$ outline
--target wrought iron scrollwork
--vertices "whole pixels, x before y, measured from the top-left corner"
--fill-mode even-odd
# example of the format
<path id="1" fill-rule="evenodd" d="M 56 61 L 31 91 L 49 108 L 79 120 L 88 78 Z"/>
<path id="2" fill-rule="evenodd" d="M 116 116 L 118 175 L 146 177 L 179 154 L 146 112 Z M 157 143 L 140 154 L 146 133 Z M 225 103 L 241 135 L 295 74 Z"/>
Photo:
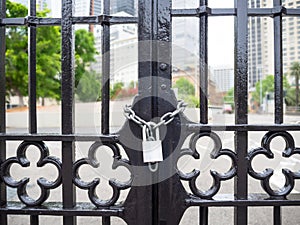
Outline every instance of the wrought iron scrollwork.
<path id="1" fill-rule="evenodd" d="M 282 156 L 288 158 L 296 154 L 300 154 L 300 149 L 295 147 L 295 143 L 292 135 L 285 131 L 278 132 L 268 132 L 263 138 L 261 143 L 261 147 L 255 149 L 249 152 L 248 156 L 249 160 L 249 173 L 253 178 L 261 180 L 261 185 L 264 190 L 273 198 L 285 198 L 293 189 L 295 185 L 295 179 L 300 179 L 300 172 L 293 172 L 285 168 L 281 170 L 285 178 L 285 183 L 283 187 L 279 190 L 273 190 L 270 185 L 270 179 L 274 173 L 274 170 L 270 168 L 265 169 L 264 171 L 260 173 L 255 171 L 252 166 L 252 161 L 256 156 L 261 154 L 266 156 L 267 158 L 272 159 L 274 158 L 274 154 L 271 150 L 270 145 L 272 141 L 275 137 L 282 137 L 286 143 L 285 148 L 282 153 Z"/>
<path id="2" fill-rule="evenodd" d="M 186 174 L 177 169 L 179 175 L 182 180 L 189 181 L 189 185 L 191 190 L 194 195 L 203 199 L 210 199 L 217 194 L 221 186 L 221 181 L 228 180 L 232 178 L 236 175 L 236 154 L 232 151 L 228 149 L 222 149 L 222 145 L 221 141 L 219 137 L 216 133 L 212 132 L 199 132 L 201 133 L 196 133 L 191 137 L 188 149 L 183 149 L 179 157 L 179 158 L 185 155 L 190 155 L 196 159 L 200 159 L 200 155 L 196 148 L 196 144 L 199 139 L 203 137 L 208 137 L 212 139 L 214 143 L 214 147 L 210 155 L 211 159 L 217 159 L 221 156 L 228 156 L 232 161 L 231 167 L 228 171 L 224 173 L 220 173 L 216 171 L 211 170 L 210 173 L 213 178 L 213 185 L 207 191 L 203 191 L 199 190 L 196 184 L 196 181 L 200 174 L 199 170 L 195 169 L 191 172 Z"/>
<path id="3" fill-rule="evenodd" d="M 90 146 L 88 154 L 88 158 L 81 159 L 74 163 L 73 170 L 73 181 L 77 187 L 82 188 L 80 189 L 88 190 L 88 194 L 89 198 L 94 205 L 99 208 L 102 207 L 107 207 L 112 206 L 116 203 L 119 198 L 121 189 L 122 191 L 130 187 L 132 182 L 132 176 L 131 176 L 129 180 L 125 182 L 120 182 L 115 179 L 110 179 L 108 184 L 112 187 L 113 193 L 111 198 L 107 200 L 102 200 L 97 196 L 96 191 L 97 186 L 100 184 L 100 178 L 95 178 L 92 182 L 87 182 L 83 181 L 79 174 L 79 168 L 83 165 L 89 165 L 95 168 L 99 168 L 100 164 L 97 160 L 96 156 L 96 152 L 99 147 L 103 146 L 107 146 L 112 150 L 113 154 L 113 160 L 112 169 L 116 169 L 121 166 L 127 168 L 132 175 L 132 173 L 130 167 L 130 161 L 121 158 L 120 150 L 117 144 L 108 142 L 95 142 Z"/>
<path id="4" fill-rule="evenodd" d="M 58 187 L 62 183 L 61 168 L 61 163 L 59 159 L 55 157 L 49 155 L 49 150 L 47 146 L 46 146 L 44 142 L 39 142 L 23 141 L 19 146 L 17 150 L 17 156 L 9 158 L 1 164 L 1 169 L 2 173 L 1 176 L 6 185 L 13 188 L 17 188 L 17 193 L 19 198 L 25 205 L 30 206 L 36 206 L 40 205 L 48 199 L 50 193 L 50 189 L 54 189 Z M 47 164 L 52 164 L 56 167 L 58 171 L 58 175 L 55 181 L 48 181 L 46 178 L 42 177 L 37 180 L 37 183 L 41 190 L 41 193 L 38 199 L 34 199 L 29 196 L 26 189 L 29 182 L 30 178 L 26 177 L 18 181 L 13 178 L 10 173 L 11 166 L 14 164 L 18 164 L 24 167 L 30 167 L 30 162 L 26 156 L 26 152 L 29 146 L 34 146 L 38 148 L 40 152 L 40 158 L 36 165 L 41 168 Z"/>

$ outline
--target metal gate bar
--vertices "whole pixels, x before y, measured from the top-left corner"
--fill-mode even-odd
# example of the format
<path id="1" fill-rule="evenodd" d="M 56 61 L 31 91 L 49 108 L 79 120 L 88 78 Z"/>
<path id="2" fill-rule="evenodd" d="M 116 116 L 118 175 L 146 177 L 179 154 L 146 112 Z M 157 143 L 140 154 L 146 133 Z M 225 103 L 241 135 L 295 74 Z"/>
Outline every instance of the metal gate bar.
<path id="1" fill-rule="evenodd" d="M 283 90 L 283 77 L 282 44 L 282 13 L 284 12 L 284 8 L 282 6 L 282 0 L 273 0 L 274 6 L 275 9 L 279 9 L 279 13 L 274 15 L 273 22 L 274 20 L 274 74 L 274 78 L 275 82 L 274 86 L 275 98 L 274 97 L 275 103 L 275 122 L 276 124 L 280 124 L 284 122 L 283 119 L 283 97 L 284 99 Z"/>
<path id="2" fill-rule="evenodd" d="M 248 59 L 248 19 L 247 15 L 248 5 L 248 1 L 235 0 L 235 6 L 237 9 L 237 14 L 235 18 L 235 76 L 234 80 L 235 118 L 235 124 L 247 124 L 248 122 Z M 248 135 L 247 131 L 237 131 L 235 134 L 235 151 L 237 155 L 237 170 L 234 184 L 235 188 L 234 193 L 237 200 L 244 200 L 248 198 L 248 167 L 247 163 L 248 145 Z M 247 224 L 247 219 L 248 211 L 246 206 L 240 206 L 235 208 L 234 220 L 236 225 L 243 225 Z"/>
<path id="3" fill-rule="evenodd" d="M 6 31 L 6 27 L 0 25 L 0 80 L 0 132 L 5 134 L 6 132 L 6 89 L 5 68 L 5 59 L 6 41 L 6 37 L 5 35 Z M 6 186 L 2 180 L 1 178 L 0 185 L 0 205 L 2 206 L 6 204 L 7 198 Z M 0 140 L 0 163 L 2 163 L 6 158 L 6 141 L 4 140 Z M 6 17 L 6 1 L 4 0 L 0 0 L 0 21 L 4 18 Z M 7 215 L 1 213 L 0 216 L 0 224 L 6 225 L 7 223 Z"/>
<path id="4" fill-rule="evenodd" d="M 199 66 L 199 73 L 200 77 L 199 81 L 200 81 L 199 89 L 200 111 L 200 123 L 203 124 L 207 124 L 208 122 L 208 66 L 208 15 L 205 13 L 199 16 L 199 61 L 200 59 Z M 206 207 L 200 207 L 199 209 L 200 225 L 207 225 L 208 223 L 208 208 Z M 208 0 L 200 0 L 199 3 L 200 8 L 207 8 Z"/>
<path id="5" fill-rule="evenodd" d="M 28 126 L 29 128 L 28 132 L 31 134 L 36 134 L 37 132 L 37 109 L 36 104 L 37 100 L 36 95 L 36 88 L 37 84 L 36 75 L 36 42 L 37 30 L 36 25 L 29 25 L 28 32 L 28 50 L 29 48 L 28 55 L 28 80 L 29 86 L 28 84 L 29 106 L 29 122 Z M 29 15 L 35 17 L 36 17 L 36 0 L 30 0 L 29 3 Z M 30 224 L 33 225 L 38 225 L 39 223 L 39 219 L 38 215 L 31 215 L 30 218 Z"/>
<path id="6" fill-rule="evenodd" d="M 108 23 L 103 23 L 102 27 L 102 105 L 101 122 L 101 126 L 102 134 L 109 134 L 109 110 L 110 102 L 109 104 L 110 98 L 110 24 Z M 110 13 L 110 1 L 108 0 L 104 0 L 103 5 L 103 14 L 105 15 L 109 15 Z"/>
<path id="7" fill-rule="evenodd" d="M 75 48 L 74 33 L 72 23 L 72 19 L 74 12 L 74 7 L 73 0 L 62 0 L 62 17 L 61 21 L 62 53 L 61 61 L 62 75 L 61 89 L 62 109 L 62 134 L 74 134 L 75 129 L 74 126 L 74 86 L 75 80 L 74 53 L 74 46 Z M 76 193 L 75 188 L 73 184 L 73 180 L 70 176 L 70 172 L 71 172 L 73 168 L 73 164 L 75 156 L 75 146 L 73 141 L 63 141 L 62 144 L 62 188 L 63 208 L 70 209 L 74 207 L 76 203 Z M 70 224 L 76 225 L 76 219 L 75 217 L 67 215 L 63 217 L 63 222 L 65 225 Z"/>
<path id="8" fill-rule="evenodd" d="M 275 80 L 274 86 L 275 98 L 274 96 L 275 104 L 275 120 L 275 124 L 280 124 L 284 122 L 283 115 L 284 108 L 283 107 L 283 97 L 284 99 L 283 90 L 283 68 L 282 63 L 283 65 L 282 54 L 282 14 L 280 13 L 281 14 L 274 15 L 273 22 L 274 20 L 274 82 Z M 280 206 L 274 206 L 273 213 L 273 221 L 274 225 L 280 225 L 282 224 L 281 219 L 282 221 L 281 214 L 281 210 Z M 275 8 L 281 9 L 281 12 L 283 12 L 282 4 L 282 0 L 273 0 L 274 9 Z"/>
<path id="9" fill-rule="evenodd" d="M 29 100 L 29 133 L 32 134 L 37 133 L 37 115 L 36 104 L 37 100 L 36 95 L 36 85 L 37 81 L 36 74 L 36 41 L 37 29 L 36 25 L 29 25 L 28 40 L 28 70 L 29 84 L 28 88 Z M 33 17 L 36 17 L 36 0 L 30 0 L 29 9 L 29 15 Z"/>

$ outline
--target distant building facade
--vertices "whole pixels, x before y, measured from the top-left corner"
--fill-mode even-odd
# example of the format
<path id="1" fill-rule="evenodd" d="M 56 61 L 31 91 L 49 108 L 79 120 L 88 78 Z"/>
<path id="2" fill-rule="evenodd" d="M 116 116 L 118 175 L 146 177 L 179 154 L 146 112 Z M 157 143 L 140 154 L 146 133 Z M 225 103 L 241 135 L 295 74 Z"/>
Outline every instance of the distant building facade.
<path id="1" fill-rule="evenodd" d="M 249 80 L 250 88 L 255 86 L 256 82 L 270 74 L 274 74 L 274 31 L 272 18 L 262 17 L 263 18 L 253 17 L 249 19 L 249 50 L 248 54 L 249 58 Z M 283 73 L 288 73 L 293 62 L 300 61 L 300 17 L 283 17 L 282 22 L 283 26 L 282 29 L 283 47 L 282 51 L 283 55 Z M 249 0 L 249 7 L 254 8 L 273 8 L 273 0 Z M 287 8 L 300 8 L 300 0 L 283 0 L 282 3 Z"/>
<path id="2" fill-rule="evenodd" d="M 135 11 L 135 0 L 111 0 L 110 4 L 111 8 L 111 12 L 109 13 L 114 14 L 120 12 L 124 12 L 132 16 L 134 16 L 136 14 Z"/>
<path id="3" fill-rule="evenodd" d="M 226 92 L 232 88 L 234 87 L 234 68 L 233 68 L 229 66 L 221 66 L 219 67 L 211 68 L 212 73 L 211 78 L 214 82 L 219 92 Z"/>

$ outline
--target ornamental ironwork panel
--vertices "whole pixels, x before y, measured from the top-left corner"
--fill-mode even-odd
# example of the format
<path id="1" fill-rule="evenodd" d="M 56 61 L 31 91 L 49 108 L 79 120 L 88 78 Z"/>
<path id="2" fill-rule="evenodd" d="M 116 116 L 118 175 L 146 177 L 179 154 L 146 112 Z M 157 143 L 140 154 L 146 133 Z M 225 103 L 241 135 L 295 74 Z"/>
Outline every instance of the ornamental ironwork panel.
<path id="1" fill-rule="evenodd" d="M 115 16 L 110 14 L 110 0 L 103 0 L 103 15 L 74 17 L 74 0 L 62 0 L 62 18 L 42 18 L 37 16 L 36 7 L 36 0 L 30 0 L 28 16 L 24 18 L 6 18 L 6 0 L 0 0 L 0 160 L 1 164 L 0 195 L 0 225 L 8 224 L 8 215 L 28 215 L 31 225 L 39 225 L 41 216 L 59 216 L 63 218 L 63 225 L 77 224 L 77 217 L 96 217 L 105 225 L 112 224 L 112 217 L 119 217 L 128 225 L 174 225 L 179 224 L 186 210 L 192 207 L 199 207 L 199 218 L 193 218 L 201 225 L 209 224 L 209 208 L 214 207 L 234 207 L 234 225 L 245 225 L 252 216 L 248 211 L 248 207 L 273 207 L 273 224 L 282 224 L 282 207 L 287 206 L 300 206 L 300 195 L 293 192 L 300 173 L 285 167 L 282 172 L 286 181 L 282 188 L 276 189 L 269 183 L 275 171 L 267 166 L 261 171 L 257 171 L 253 164 L 254 160 L 262 154 L 267 162 L 275 157 L 270 143 L 278 136 L 284 140 L 285 146 L 282 152 L 282 157 L 288 159 L 300 153 L 292 133 L 300 130 L 300 126 L 296 124 L 285 124 L 283 118 L 284 109 L 283 102 L 282 16 L 299 17 L 300 9 L 285 8 L 280 0 L 273 0 L 273 8 L 249 8 L 247 0 L 235 0 L 234 8 L 210 8 L 207 0 L 199 0 L 198 8 L 180 9 L 173 9 L 171 0 L 138 0 L 138 15 L 134 17 Z M 74 24 L 102 25 L 102 73 L 101 106 L 101 134 L 75 134 L 75 103 Z M 235 117 L 235 124 L 215 125 L 209 124 L 208 101 L 208 18 L 216 16 L 233 16 L 235 21 L 234 89 Z M 265 125 L 263 121 L 256 125 L 248 124 L 248 20 L 252 17 L 272 17 L 274 25 L 274 85 L 275 101 L 273 125 Z M 61 133 L 38 133 L 37 106 L 37 67 L 37 29 L 41 26 L 61 26 Z M 117 132 L 112 132 L 110 126 L 110 96 L 111 60 L 110 53 L 111 27 L 119 24 L 138 24 L 138 93 L 132 100 L 132 104 L 123 110 L 127 120 Z M 199 122 L 192 122 L 184 115 L 185 104 L 177 99 L 172 88 L 172 19 L 176 17 L 192 17 L 198 19 L 199 27 L 199 110 Z M 23 134 L 6 132 L 6 31 L 12 26 L 25 26 L 28 30 L 28 91 L 29 95 L 28 132 Z M 212 184 L 205 190 L 201 189 L 197 183 L 203 171 L 195 168 L 191 172 L 182 171 L 177 163 L 185 157 L 196 159 L 202 158 L 205 153 L 198 149 L 198 145 L 206 137 L 214 143 L 209 155 L 215 163 L 219 158 L 227 158 L 230 165 L 227 171 L 210 170 Z M 101 189 L 102 181 L 106 179 L 100 176 L 91 179 L 80 172 L 86 166 L 97 170 L 102 162 L 103 149 L 111 151 L 112 164 L 110 168 L 114 170 L 124 168 L 130 176 L 126 181 L 108 176 L 108 184 L 113 192 L 108 199 L 103 199 L 97 190 Z M 49 178 L 41 171 L 36 180 L 29 175 L 20 179 L 14 172 L 16 164 L 24 171 L 33 164 L 26 155 L 30 147 L 36 148 L 39 153 L 39 158 L 36 164 L 37 170 L 49 165 L 56 171 L 56 178 Z M 147 155 L 150 159 L 146 161 L 142 146 L 150 146 L 148 150 L 152 152 L 151 146 L 143 143 L 151 141 L 159 146 L 163 153 L 151 161 L 151 154 Z M 265 132 L 260 145 L 253 149 L 248 149 L 249 132 Z M 218 131 L 232 132 L 233 149 L 226 148 Z M 250 193 L 249 188 L 249 176 L 259 181 L 264 193 Z M 52 156 L 47 146 L 49 142 L 60 142 L 60 157 Z M 33 179 L 41 191 L 37 197 L 32 197 L 28 192 L 28 184 Z M 85 155 L 76 156 L 75 143 L 90 143 Z M 11 141 L 20 141 L 12 157 L 7 157 L 6 144 Z M 231 193 L 220 193 L 222 184 L 230 180 L 235 181 Z M 49 195 L 60 187 L 61 196 L 59 201 L 49 200 Z M 8 188 L 16 189 L 17 201 L 8 201 Z M 85 193 L 89 201 L 81 202 L 75 196 L 79 190 Z M 125 200 L 120 201 L 120 196 L 124 191 L 128 191 Z"/>

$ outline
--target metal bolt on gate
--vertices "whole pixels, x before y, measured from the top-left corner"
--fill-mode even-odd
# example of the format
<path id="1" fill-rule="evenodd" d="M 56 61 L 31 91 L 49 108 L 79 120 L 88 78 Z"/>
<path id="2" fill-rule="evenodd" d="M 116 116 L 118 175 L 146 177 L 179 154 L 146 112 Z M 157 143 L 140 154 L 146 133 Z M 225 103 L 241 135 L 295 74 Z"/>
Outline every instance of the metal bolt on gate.
<path id="1" fill-rule="evenodd" d="M 199 0 L 199 7 L 190 9 L 172 9 L 172 0 L 138 0 L 138 17 L 118 17 L 110 15 L 110 0 L 103 0 L 103 15 L 75 17 L 73 9 L 74 0 L 62 0 L 62 18 L 38 18 L 36 12 L 36 0 L 30 0 L 28 18 L 6 18 L 6 0 L 0 0 L 0 160 L 1 164 L 0 195 L 0 225 L 8 225 L 8 215 L 29 215 L 31 225 L 38 225 L 42 216 L 63 216 L 63 225 L 76 225 L 78 216 L 102 218 L 102 225 L 110 225 L 112 217 L 118 217 L 131 225 L 179 225 L 186 210 L 191 206 L 199 208 L 199 224 L 204 225 L 209 224 L 209 208 L 214 207 L 234 207 L 234 225 L 245 225 L 252 216 L 248 211 L 248 207 L 273 207 L 273 224 L 278 225 L 282 224 L 282 208 L 288 206 L 300 206 L 300 194 L 291 193 L 294 189 L 296 180 L 300 178 L 300 171 L 282 170 L 286 181 L 282 189 L 276 190 L 269 184 L 274 170 L 268 169 L 262 172 L 256 172 L 251 163 L 256 156 L 263 155 L 269 158 L 274 157 L 270 143 L 276 136 L 285 139 L 286 146 L 283 152 L 283 157 L 289 158 L 300 152 L 290 131 L 300 132 L 300 125 L 285 125 L 283 119 L 282 20 L 284 16 L 296 17 L 300 16 L 300 9 L 285 8 L 280 0 L 273 0 L 273 8 L 248 8 L 248 0 L 235 0 L 235 8 L 209 8 L 209 0 Z M 101 135 L 77 135 L 74 130 L 74 39 L 73 28 L 74 24 L 93 24 L 102 26 L 102 90 Z M 208 125 L 208 16 L 234 16 L 235 23 L 235 125 Z M 271 17 L 274 22 L 274 35 L 275 112 L 274 125 L 248 125 L 248 64 L 248 18 L 255 17 Z M 62 47 L 61 52 L 62 71 L 61 76 L 62 117 L 61 134 L 49 134 L 37 133 L 36 91 L 36 31 L 38 26 L 61 26 Z M 132 107 L 125 107 L 126 122 L 119 132 L 111 135 L 109 120 L 110 104 L 109 100 L 110 74 L 110 27 L 118 24 L 137 24 L 139 44 L 139 93 L 133 100 Z M 172 39 L 171 34 L 172 20 L 176 17 L 198 17 L 199 25 L 200 115 L 199 123 L 191 122 L 185 117 L 183 112 L 185 105 L 177 100 L 171 88 L 172 70 Z M 5 54 L 6 30 L 13 26 L 27 26 L 29 35 L 29 129 L 27 134 L 6 133 L 5 99 L 6 87 Z M 197 159 L 203 153 L 197 151 L 196 142 L 203 137 L 208 137 L 215 143 L 210 158 L 216 159 L 222 156 L 230 158 L 231 166 L 227 172 L 210 171 L 214 182 L 208 190 L 200 190 L 196 181 L 200 174 L 198 169 L 186 174 L 177 167 L 177 162 L 183 156 L 187 155 Z M 80 166 L 87 165 L 97 168 L 96 152 L 101 146 L 105 146 L 113 152 L 113 169 L 124 166 L 131 174 L 130 180 L 123 182 L 112 179 L 108 182 L 113 191 L 111 198 L 107 200 L 100 199 L 96 192 L 101 178 L 86 182 L 79 176 Z M 10 170 L 15 162 L 24 168 L 29 165 L 25 154 L 29 146 L 35 146 L 41 153 L 37 166 L 42 167 L 47 164 L 53 164 L 58 172 L 58 177 L 53 181 L 49 181 L 44 178 L 37 180 L 42 193 L 37 199 L 31 198 L 26 191 L 28 179 L 15 180 Z M 158 141 L 158 158 L 145 160 L 143 154 L 143 131 L 145 136 L 144 141 Z M 250 132 L 265 132 L 261 145 L 252 151 L 248 149 L 248 134 Z M 75 142 L 94 142 L 89 148 L 87 157 L 75 160 Z M 218 131 L 234 132 L 234 149 L 224 149 Z M 61 142 L 61 154 L 60 158 L 52 157 L 46 144 L 49 140 Z M 248 175 L 261 182 L 262 194 L 250 193 L 248 189 Z M 8 158 L 6 154 L 6 141 L 22 141 L 12 157 Z M 224 181 L 234 179 L 234 186 L 232 193 L 220 194 L 221 185 Z M 58 202 L 47 201 L 52 190 L 62 186 L 62 199 Z M 7 186 L 17 190 L 18 202 L 7 201 Z M 90 202 L 79 202 L 76 198 L 77 189 L 85 190 Z M 121 192 L 126 189 L 130 190 L 125 202 L 118 202 Z M 183 142 L 190 137 L 189 147 L 182 149 Z M 181 181 L 188 181 L 189 191 L 184 188 Z M 128 160 L 122 158 L 121 147 L 125 150 Z"/>

